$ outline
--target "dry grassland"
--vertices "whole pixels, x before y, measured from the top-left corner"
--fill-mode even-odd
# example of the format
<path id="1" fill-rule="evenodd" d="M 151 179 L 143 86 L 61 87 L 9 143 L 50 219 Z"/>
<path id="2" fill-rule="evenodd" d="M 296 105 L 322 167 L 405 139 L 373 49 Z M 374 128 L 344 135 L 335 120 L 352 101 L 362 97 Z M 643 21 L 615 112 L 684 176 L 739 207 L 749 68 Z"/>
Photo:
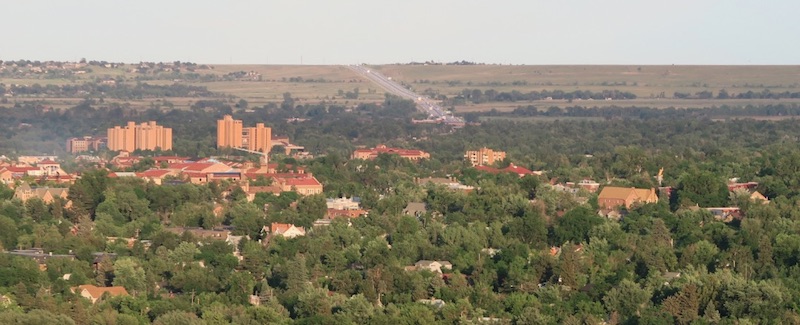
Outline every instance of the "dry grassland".
<path id="1" fill-rule="evenodd" d="M 758 105 L 778 103 L 800 103 L 800 99 L 770 100 L 718 100 L 672 99 L 673 92 L 694 93 L 711 90 L 715 96 L 722 88 L 733 94 L 751 90 L 758 93 L 768 88 L 771 92 L 800 92 L 800 66 L 650 66 L 628 65 L 600 66 L 526 66 L 492 65 L 458 66 L 430 65 L 385 65 L 372 68 L 409 85 L 418 92 L 429 90 L 452 98 L 467 89 L 528 92 L 546 90 L 560 90 L 564 91 L 587 90 L 593 91 L 616 90 L 634 93 L 639 97 L 635 100 L 596 101 L 544 101 L 466 105 L 456 107 L 457 112 L 481 111 L 494 109 L 505 111 L 527 105 L 564 107 L 577 105 L 591 107 L 623 106 L 674 107 L 680 108 L 731 105 Z M 196 70 L 199 75 L 211 74 L 221 76 L 238 71 L 255 72 L 261 75 L 261 80 L 214 81 L 210 82 L 179 80 L 148 80 L 143 82 L 159 85 L 168 85 L 176 82 L 206 87 L 211 91 L 229 97 L 231 102 L 243 98 L 253 106 L 283 101 L 283 94 L 288 92 L 302 104 L 323 102 L 350 105 L 366 102 L 381 102 L 385 91 L 342 66 L 298 65 L 215 65 L 212 69 Z M 0 83 L 8 84 L 73 85 L 104 78 L 119 78 L 128 83 L 135 83 L 140 74 L 128 72 L 134 65 L 129 64 L 118 68 L 91 67 L 93 72 L 75 76 L 69 79 L 0 78 Z M 180 108 L 189 107 L 192 103 L 206 98 L 174 98 L 156 99 L 150 98 L 138 101 L 106 99 L 106 102 L 124 103 L 136 108 L 147 108 L 166 100 Z M 67 108 L 83 100 L 82 98 L 13 98 L 14 101 L 38 101 L 60 108 Z M 359 88 L 359 100 L 345 99 L 338 91 L 347 92 Z M 667 98 L 656 98 L 663 93 Z"/>

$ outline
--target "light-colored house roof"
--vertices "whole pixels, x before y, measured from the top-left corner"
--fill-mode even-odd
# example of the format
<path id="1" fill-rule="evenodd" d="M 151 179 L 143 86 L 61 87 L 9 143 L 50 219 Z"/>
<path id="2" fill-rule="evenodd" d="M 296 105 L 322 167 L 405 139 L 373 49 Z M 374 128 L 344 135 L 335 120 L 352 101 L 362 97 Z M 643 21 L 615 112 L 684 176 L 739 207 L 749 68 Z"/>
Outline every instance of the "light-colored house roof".
<path id="1" fill-rule="evenodd" d="M 655 195 L 654 190 L 652 189 L 644 189 L 621 187 L 605 186 L 599 195 L 597 199 L 618 199 L 627 200 L 628 198 L 632 198 L 636 200 L 646 200 L 651 199 L 651 196 Z"/>
<path id="2" fill-rule="evenodd" d="M 99 299 L 107 292 L 110 296 L 125 296 L 129 295 L 127 291 L 124 287 L 119 286 L 107 287 L 99 287 L 92 285 L 81 285 L 72 289 L 72 291 L 79 294 L 84 297 L 91 300 L 94 303 Z"/>
<path id="3" fill-rule="evenodd" d="M 299 227 L 292 224 L 278 223 L 272 223 L 270 226 L 270 232 L 272 236 L 279 235 L 288 238 L 292 238 L 300 236 L 304 236 L 306 232 L 305 231 L 304 227 Z"/>
<path id="4" fill-rule="evenodd" d="M 15 189 L 15 193 L 14 198 L 21 199 L 19 200 L 25 201 L 30 198 L 35 197 L 41 199 L 46 203 L 53 202 L 51 201 L 57 197 L 59 197 L 66 199 L 69 192 L 69 188 L 51 188 L 47 187 L 35 188 L 31 188 L 27 183 L 23 183 Z"/>
<path id="5" fill-rule="evenodd" d="M 416 216 L 427 213 L 426 204 L 421 202 L 409 202 L 405 208 L 404 207 L 403 213 L 407 215 L 412 215 Z"/>
<path id="6" fill-rule="evenodd" d="M 761 201 L 765 204 L 769 203 L 769 199 L 759 192 L 758 191 L 754 191 L 750 196 L 750 200 L 755 201 Z"/>

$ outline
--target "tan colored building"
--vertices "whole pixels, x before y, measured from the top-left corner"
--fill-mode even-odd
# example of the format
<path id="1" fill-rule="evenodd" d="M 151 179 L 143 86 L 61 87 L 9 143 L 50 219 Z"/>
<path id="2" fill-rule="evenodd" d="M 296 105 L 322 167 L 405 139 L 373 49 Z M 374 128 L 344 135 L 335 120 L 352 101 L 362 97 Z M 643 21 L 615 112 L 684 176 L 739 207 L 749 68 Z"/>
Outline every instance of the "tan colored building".
<path id="1" fill-rule="evenodd" d="M 81 285 L 70 290 L 74 293 L 79 294 L 83 297 L 90 300 L 94 304 L 103 297 L 103 295 L 107 294 L 112 297 L 117 296 L 127 296 L 129 295 L 127 291 L 124 287 L 119 286 L 107 287 L 99 287 L 92 285 Z"/>
<path id="2" fill-rule="evenodd" d="M 231 147 L 234 148 L 241 148 L 243 139 L 242 138 L 243 133 L 242 122 L 241 120 L 234 120 L 231 115 L 225 115 L 222 120 L 217 120 L 217 148 Z"/>
<path id="3" fill-rule="evenodd" d="M 607 186 L 603 188 L 598 197 L 598 204 L 601 209 L 612 209 L 620 207 L 630 208 L 635 203 L 658 203 L 658 197 L 654 188 L 646 189 L 628 188 Z"/>
<path id="4" fill-rule="evenodd" d="M 503 161 L 506 157 L 506 153 L 503 151 L 495 151 L 488 148 L 484 147 L 476 151 L 466 151 L 465 155 L 464 157 L 474 166 L 486 166 L 493 165 L 497 162 Z"/>
<path id="5" fill-rule="evenodd" d="M 137 150 L 154 150 L 159 149 L 167 151 L 172 149 L 172 129 L 157 125 L 156 121 L 150 121 L 139 125 L 129 121 L 125 127 L 117 126 L 108 129 L 108 146 L 109 150 L 116 151 L 124 150 L 130 152 Z"/>
<path id="6" fill-rule="evenodd" d="M 302 196 L 312 195 L 319 194 L 323 193 L 323 186 L 315 177 L 312 176 L 304 178 L 283 178 L 277 177 L 275 180 L 276 185 L 280 186 L 281 190 L 285 192 L 292 191 L 297 193 Z"/>
<path id="7" fill-rule="evenodd" d="M 225 115 L 222 119 L 217 121 L 217 147 L 220 148 L 226 147 L 247 149 L 253 151 L 268 153 L 271 149 L 272 143 L 272 135 L 271 128 L 264 125 L 264 123 L 257 123 L 255 127 L 243 127 L 242 120 L 236 120 L 230 115 Z"/>
<path id="8" fill-rule="evenodd" d="M 292 224 L 278 223 L 273 222 L 268 229 L 265 225 L 262 229 L 262 232 L 269 231 L 269 236 L 281 236 L 287 238 L 293 238 L 298 237 L 305 236 L 306 232 L 304 227 L 296 226 Z"/>
<path id="9" fill-rule="evenodd" d="M 248 150 L 261 152 L 268 153 L 271 148 L 271 128 L 265 127 L 264 123 L 257 123 L 255 127 L 251 127 L 245 128 L 245 138 L 243 143 Z"/>
<path id="10" fill-rule="evenodd" d="M 15 189 L 14 198 L 24 202 L 31 198 L 40 198 L 44 203 L 48 204 L 54 201 L 57 196 L 65 200 L 68 198 L 69 188 L 50 188 L 46 187 L 42 188 L 31 188 L 27 183 L 23 183 Z"/>
<path id="11" fill-rule="evenodd" d="M 359 149 L 355 150 L 351 157 L 353 159 L 375 159 L 380 154 L 393 154 L 413 161 L 417 161 L 421 159 L 429 159 L 431 154 L 420 150 L 409 149 L 393 148 L 382 145 L 378 145 L 377 147 L 370 149 Z"/>
<path id="12" fill-rule="evenodd" d="M 90 151 L 98 151 L 107 145 L 107 138 L 103 137 L 95 137 L 85 136 L 78 138 L 71 138 L 67 140 L 66 147 L 67 151 L 71 153 L 76 153 Z"/>

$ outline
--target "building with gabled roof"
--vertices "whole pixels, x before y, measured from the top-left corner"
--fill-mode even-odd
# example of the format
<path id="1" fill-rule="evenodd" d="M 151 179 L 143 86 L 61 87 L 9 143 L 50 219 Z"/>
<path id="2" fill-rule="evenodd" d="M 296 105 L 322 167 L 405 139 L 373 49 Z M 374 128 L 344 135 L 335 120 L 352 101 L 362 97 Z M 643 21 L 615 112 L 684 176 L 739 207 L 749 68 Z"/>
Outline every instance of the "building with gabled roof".
<path id="1" fill-rule="evenodd" d="M 287 238 L 293 238 L 303 236 L 305 236 L 306 232 L 304 227 L 295 226 L 294 224 L 278 223 L 273 222 L 268 229 L 267 226 L 263 226 L 262 232 L 268 232 L 270 237 L 281 236 Z"/>
<path id="2" fill-rule="evenodd" d="M 90 300 L 94 304 L 99 300 L 106 294 L 113 297 L 116 296 L 127 296 L 129 295 L 127 291 L 124 287 L 120 286 L 104 287 L 99 287 L 92 285 L 81 285 L 76 287 L 70 288 L 72 292 Z"/>
<path id="3" fill-rule="evenodd" d="M 157 185 L 162 185 L 164 179 L 168 176 L 175 176 L 175 172 L 173 171 L 162 169 L 151 169 L 143 172 L 137 173 L 136 174 L 137 177 L 149 182 L 150 181 Z"/>
<path id="4" fill-rule="evenodd" d="M 639 189 L 631 187 L 629 188 L 623 187 L 605 186 L 598 196 L 598 204 L 601 209 L 612 209 L 622 207 L 628 209 L 635 203 L 657 203 L 659 200 L 654 188 L 646 189 Z"/>
<path id="5" fill-rule="evenodd" d="M 768 198 L 759 192 L 758 191 L 754 191 L 751 195 L 750 193 L 749 199 L 754 202 L 760 202 L 763 204 L 767 204 L 770 202 Z"/>
<path id="6" fill-rule="evenodd" d="M 1 168 L 0 169 L 0 183 L 7 185 L 10 185 L 14 183 L 14 173 L 6 168 L 7 167 L 3 167 Z"/>
<path id="7" fill-rule="evenodd" d="M 314 177 L 307 173 L 308 177 L 296 178 L 275 178 L 275 183 L 281 187 L 282 191 L 288 192 L 289 191 L 294 191 L 299 194 L 304 196 L 307 195 L 321 194 L 323 191 L 323 185 Z"/>
<path id="8" fill-rule="evenodd" d="M 39 188 L 34 188 L 30 187 L 27 183 L 23 183 L 15 189 L 14 199 L 19 199 L 24 202 L 31 198 L 38 198 L 47 204 L 52 203 L 54 199 L 58 197 L 66 200 L 69 192 L 69 188 L 51 188 L 47 187 Z"/>

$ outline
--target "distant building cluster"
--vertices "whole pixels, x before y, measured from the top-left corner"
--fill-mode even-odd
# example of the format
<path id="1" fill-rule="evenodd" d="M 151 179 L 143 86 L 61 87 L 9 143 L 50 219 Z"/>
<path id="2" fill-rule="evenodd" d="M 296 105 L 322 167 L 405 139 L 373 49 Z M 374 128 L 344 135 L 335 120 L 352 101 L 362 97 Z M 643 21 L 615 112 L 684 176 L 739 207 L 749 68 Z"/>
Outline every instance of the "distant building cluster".
<path id="1" fill-rule="evenodd" d="M 48 156 L 20 156 L 16 163 L 5 161 L 0 161 L 0 183 L 12 187 L 24 177 L 30 177 L 35 178 L 39 181 L 45 181 L 57 183 L 72 183 L 76 177 L 67 173 L 61 168 L 60 164 L 54 161 L 58 157 Z"/>
<path id="2" fill-rule="evenodd" d="M 430 159 L 430 154 L 421 150 L 393 148 L 382 145 L 378 145 L 377 147 L 370 149 L 359 149 L 355 150 L 351 158 L 354 159 L 363 159 L 367 160 L 374 159 L 380 154 L 387 154 L 398 155 L 402 158 L 408 159 L 413 161 L 417 161 L 421 159 Z"/>
<path id="3" fill-rule="evenodd" d="M 506 152 L 502 151 L 497 151 L 484 147 L 480 149 L 475 151 L 466 151 L 464 158 L 469 161 L 473 166 L 488 166 L 493 165 L 498 162 L 503 161 L 506 157 Z"/>
<path id="4" fill-rule="evenodd" d="M 136 150 L 155 150 L 159 149 L 165 151 L 172 150 L 172 129 L 157 125 L 156 121 L 151 121 L 137 125 L 135 122 L 129 121 L 125 127 L 117 126 L 108 129 L 108 149 L 114 151 L 125 151 L 132 152 Z"/>

